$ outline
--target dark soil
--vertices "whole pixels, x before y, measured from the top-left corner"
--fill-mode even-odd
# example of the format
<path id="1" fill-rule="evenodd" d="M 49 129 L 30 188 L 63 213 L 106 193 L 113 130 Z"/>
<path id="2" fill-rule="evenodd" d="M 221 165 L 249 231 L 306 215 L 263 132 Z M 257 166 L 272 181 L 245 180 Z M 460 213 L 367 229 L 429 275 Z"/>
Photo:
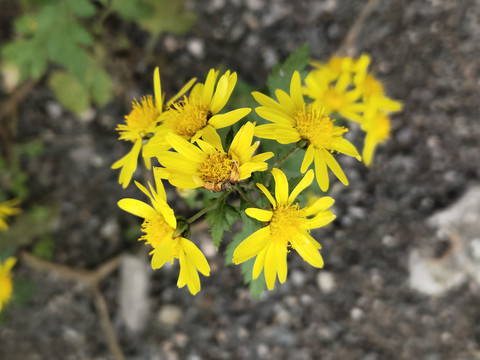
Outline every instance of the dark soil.
<path id="1" fill-rule="evenodd" d="M 436 298 L 420 294 L 409 288 L 408 251 L 432 245 L 436 235 L 425 222 L 429 216 L 453 203 L 480 178 L 480 129 L 479 108 L 480 88 L 480 2 L 475 0 L 382 0 L 365 23 L 351 51 L 369 53 L 373 60 L 372 69 L 383 82 L 390 97 L 403 101 L 405 110 L 392 116 L 392 139 L 378 149 L 372 167 L 344 158 L 339 159 L 351 183 L 349 187 L 333 186 L 337 219 L 333 225 L 317 232 L 326 266 L 322 271 L 312 268 L 298 256 L 289 256 L 289 276 L 285 284 L 253 301 L 238 267 L 224 267 L 221 253 L 208 258 L 214 273 L 208 278 L 202 278 L 202 291 L 194 297 L 176 286 L 177 271 L 160 270 L 152 273 L 150 295 L 151 312 L 144 332 L 129 332 L 119 313 L 119 275 L 117 271 L 101 284 L 121 346 L 127 359 L 430 359 L 480 359 L 480 287 L 473 280 Z M 43 155 L 25 163 L 31 193 L 27 206 L 39 203 L 59 207 L 61 215 L 51 233 L 55 244 L 52 261 L 73 267 L 91 269 L 132 247 L 135 241 L 124 236 L 127 229 L 139 221 L 115 206 L 120 198 L 142 196 L 132 185 L 125 191 L 117 183 L 118 173 L 108 167 L 128 150 L 128 144 L 119 142 L 114 129 L 129 109 L 131 97 L 151 92 L 153 67 L 161 64 L 162 87 L 170 95 L 190 77 L 204 78 L 209 68 L 219 66 L 237 71 L 239 77 L 261 89 L 271 68 L 304 43 L 308 43 L 312 57 L 325 61 L 334 53 L 359 15 L 364 2 L 351 0 L 305 1 L 229 0 L 191 1 L 186 4 L 198 14 L 198 22 L 188 35 L 163 35 L 155 51 L 154 63 L 142 61 L 146 34 L 132 25 L 112 19 L 105 24 L 113 31 L 126 33 L 135 44 L 130 51 L 117 53 L 109 68 L 118 86 L 116 100 L 102 109 L 93 109 L 88 116 L 77 117 L 60 108 L 46 82 L 39 82 L 18 108 L 18 144 L 40 138 L 46 146 Z M 0 359 L 108 359 L 110 355 L 92 297 L 84 287 L 59 280 L 56 276 L 34 271 L 21 263 L 15 268 L 15 278 L 35 283 L 35 293 L 25 305 L 12 307 L 0 331 Z M 168 304 L 180 310 L 181 317 L 170 326 L 160 322 L 157 315 Z M 318 285 L 318 275 L 324 271 L 335 279 L 331 291 Z M 361 144 L 361 134 L 352 133 L 354 143 Z M 168 191 L 172 203 L 177 205 L 174 191 Z M 10 31 L 3 29 L 4 40 Z"/>

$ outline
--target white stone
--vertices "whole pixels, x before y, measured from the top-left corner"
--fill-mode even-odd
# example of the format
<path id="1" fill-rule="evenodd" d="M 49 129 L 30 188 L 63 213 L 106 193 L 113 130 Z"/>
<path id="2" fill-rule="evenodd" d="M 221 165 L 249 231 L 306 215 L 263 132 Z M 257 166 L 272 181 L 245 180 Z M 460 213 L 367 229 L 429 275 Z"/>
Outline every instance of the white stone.
<path id="1" fill-rule="evenodd" d="M 322 271 L 320 271 L 317 275 L 316 279 L 318 287 L 324 292 L 328 293 L 335 289 L 336 285 L 335 280 L 333 276 L 330 272 Z"/>
<path id="2" fill-rule="evenodd" d="M 120 270 L 120 313 L 128 329 L 135 332 L 141 331 L 145 327 L 149 313 L 149 302 L 148 295 L 150 283 L 150 270 L 148 262 L 144 253 L 137 255 L 124 255 L 122 259 Z"/>
<path id="3" fill-rule="evenodd" d="M 174 305 L 167 304 L 163 306 L 162 306 L 158 314 L 158 319 L 160 323 L 170 325 L 174 325 L 178 323 L 182 317 L 183 315 L 182 310 L 178 307 Z"/>

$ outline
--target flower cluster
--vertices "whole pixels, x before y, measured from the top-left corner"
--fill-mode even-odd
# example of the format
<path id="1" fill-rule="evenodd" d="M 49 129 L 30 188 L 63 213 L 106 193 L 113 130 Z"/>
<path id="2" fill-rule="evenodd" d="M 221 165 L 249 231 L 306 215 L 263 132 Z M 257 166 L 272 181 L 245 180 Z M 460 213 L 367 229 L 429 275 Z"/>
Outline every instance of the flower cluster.
<path id="1" fill-rule="evenodd" d="M 118 204 L 120 208 L 144 219 L 141 229 L 144 234 L 141 238 L 152 248 L 152 268 L 157 269 L 178 259 L 180 266 L 177 287 L 187 286 L 194 296 L 201 288 L 199 273 L 209 277 L 210 266 L 200 249 L 190 239 L 190 224 L 205 214 L 212 227 L 212 238 L 217 247 L 234 221 L 242 219 L 257 229 L 229 247 L 232 263 L 240 264 L 254 258 L 250 272 L 250 281 L 257 279 L 263 271 L 268 289 L 273 289 L 277 278 L 282 284 L 287 278 L 287 253 L 294 248 L 306 262 L 317 268 L 323 267 L 320 243 L 312 237 L 311 230 L 325 226 L 336 218 L 330 209 L 335 200 L 328 196 L 321 196 L 305 207 L 298 195 L 312 184 L 315 178 L 323 193 L 329 189 L 329 169 L 343 184 L 348 185 L 347 178 L 334 155 L 339 153 L 363 160 L 355 146 L 343 136 L 349 129 L 335 123 L 339 117 L 358 123 L 366 133 L 363 155 L 364 163 L 370 165 L 376 145 L 388 138 L 390 129 L 388 113 L 401 110 L 402 104 L 388 98 L 380 82 L 367 70 L 371 59 L 364 54 L 358 59 L 333 57 L 328 63 L 310 62 L 313 68 L 302 82 L 300 70 L 291 72 L 289 89 L 275 89 L 272 97 L 256 91 L 251 94 L 259 105 L 253 110 L 267 122 L 261 124 L 245 119 L 252 109 L 244 107 L 224 111 L 237 83 L 237 73 L 228 71 L 221 75 L 217 70 L 211 68 L 203 84 L 192 79 L 166 104 L 161 89 L 158 67 L 154 73 L 154 97 L 148 96 L 132 103 L 133 110 L 117 128 L 121 139 L 133 142 L 133 149 L 111 167 L 121 168 L 119 182 L 124 188 L 130 183 L 141 152 L 147 169 L 151 169 L 152 162 L 159 164 L 153 168 L 154 185 L 148 182 L 148 188 L 135 181 L 138 188 L 149 198 L 151 205 L 135 199 L 121 199 Z M 188 219 L 175 215 L 167 200 L 163 179 L 182 192 L 203 189 L 204 208 Z M 289 193 L 289 182 L 293 183 L 280 168 L 285 160 L 254 137 L 273 140 L 281 144 L 295 144 L 288 154 L 304 149 L 303 161 L 299 161 L 298 173 L 304 174 Z M 228 199 L 237 194 L 236 206 L 230 205 Z M 265 208 L 262 194 L 270 203 Z M 228 134 L 218 130 L 230 127 Z M 276 159 L 274 164 L 267 163 L 272 158 Z M 269 183 L 272 175 L 275 187 Z"/>

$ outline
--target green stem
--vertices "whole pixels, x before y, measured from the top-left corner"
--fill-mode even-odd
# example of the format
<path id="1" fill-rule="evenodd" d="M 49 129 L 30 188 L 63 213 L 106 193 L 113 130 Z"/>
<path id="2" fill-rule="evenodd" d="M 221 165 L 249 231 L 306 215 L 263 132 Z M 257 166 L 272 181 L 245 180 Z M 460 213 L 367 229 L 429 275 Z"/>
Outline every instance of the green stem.
<path id="1" fill-rule="evenodd" d="M 226 191 L 226 192 L 217 198 L 217 199 L 212 202 L 207 206 L 199 211 L 194 215 L 188 219 L 187 218 L 187 222 L 190 224 L 192 223 L 202 216 L 215 206 L 218 202 L 222 200 L 229 195 L 230 191 Z"/>
<path id="2" fill-rule="evenodd" d="M 250 205 L 256 208 L 259 208 L 248 196 L 243 190 L 240 186 L 239 184 L 236 184 L 235 188 L 239 193 L 244 200 Z"/>

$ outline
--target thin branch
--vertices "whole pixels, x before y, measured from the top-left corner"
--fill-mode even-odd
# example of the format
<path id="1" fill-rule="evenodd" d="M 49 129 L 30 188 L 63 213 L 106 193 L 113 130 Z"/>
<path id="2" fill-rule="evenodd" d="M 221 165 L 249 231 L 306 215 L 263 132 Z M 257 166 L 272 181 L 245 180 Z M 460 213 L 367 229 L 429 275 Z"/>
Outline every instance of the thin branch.
<path id="1" fill-rule="evenodd" d="M 188 223 L 190 224 L 195 221 L 206 213 L 212 208 L 220 201 L 227 196 L 228 196 L 229 192 L 230 191 L 227 191 L 219 197 L 214 201 L 212 202 L 206 207 L 202 209 L 194 215 L 188 219 L 187 220 Z"/>
<path id="2" fill-rule="evenodd" d="M 239 193 L 244 200 L 250 205 L 256 208 L 259 208 L 248 196 L 243 190 L 240 186 L 239 184 L 236 184 L 235 188 Z"/>

